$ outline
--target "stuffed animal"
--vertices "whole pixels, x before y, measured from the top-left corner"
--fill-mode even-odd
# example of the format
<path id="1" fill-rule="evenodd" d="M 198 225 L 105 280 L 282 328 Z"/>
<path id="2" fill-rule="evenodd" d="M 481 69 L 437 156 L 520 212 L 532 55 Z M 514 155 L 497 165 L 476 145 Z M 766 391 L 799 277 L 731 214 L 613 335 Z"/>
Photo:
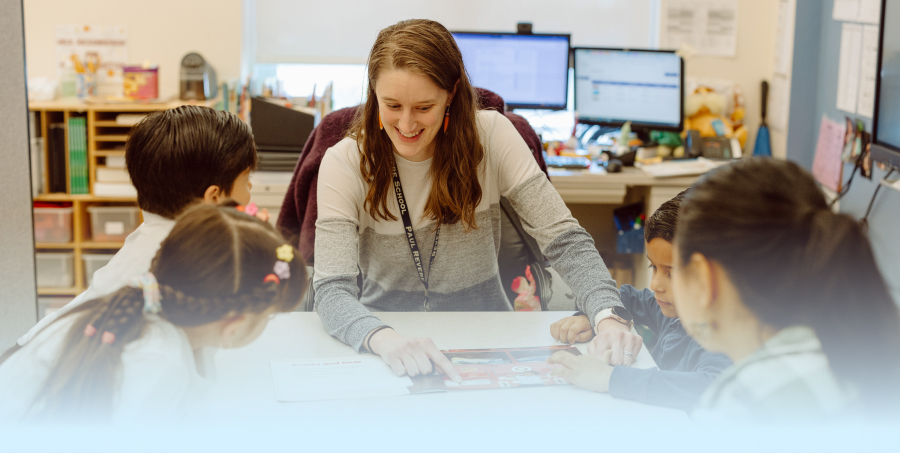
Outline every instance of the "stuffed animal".
<path id="1" fill-rule="evenodd" d="M 541 311 L 541 304 L 538 296 L 535 296 L 536 284 L 530 269 L 530 264 L 525 269 L 525 277 L 516 277 L 513 281 L 511 285 L 512 290 L 519 294 L 514 301 L 514 307 L 515 311 Z"/>
<path id="2" fill-rule="evenodd" d="M 742 107 L 728 116 L 726 111 L 727 101 L 725 96 L 706 86 L 699 86 L 685 101 L 685 112 L 684 131 L 681 138 L 686 137 L 686 130 L 697 130 L 702 137 L 712 137 L 721 136 L 729 138 L 737 138 L 743 148 L 747 138 L 747 131 L 743 124 L 744 111 Z"/>

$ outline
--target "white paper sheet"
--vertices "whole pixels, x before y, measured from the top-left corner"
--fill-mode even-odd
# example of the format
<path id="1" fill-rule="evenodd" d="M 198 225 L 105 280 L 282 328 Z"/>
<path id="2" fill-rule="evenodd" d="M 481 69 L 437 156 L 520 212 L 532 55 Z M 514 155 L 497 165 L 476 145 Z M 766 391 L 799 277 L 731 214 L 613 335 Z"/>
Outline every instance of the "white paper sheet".
<path id="1" fill-rule="evenodd" d="M 881 0 L 860 0 L 858 20 L 860 22 L 871 24 L 880 24 Z"/>
<path id="2" fill-rule="evenodd" d="M 859 22 L 871 24 L 879 24 L 880 20 L 881 0 L 835 0 L 832 15 L 833 19 L 838 21 L 853 22 Z"/>
<path id="3" fill-rule="evenodd" d="M 736 55 L 738 5 L 736 0 L 666 0 L 661 19 L 661 47 L 669 49 L 680 49 L 684 46 L 690 46 L 698 55 L 732 57 Z"/>
<path id="4" fill-rule="evenodd" d="M 832 16 L 834 20 L 841 21 L 856 21 L 859 14 L 860 6 L 860 0 L 834 0 L 834 3 Z"/>
<path id="5" fill-rule="evenodd" d="M 786 133 L 789 121 L 790 93 L 790 84 L 786 76 L 775 74 L 770 81 L 769 93 L 768 110 L 767 114 L 769 127 Z"/>
<path id="6" fill-rule="evenodd" d="M 879 51 L 879 26 L 875 25 L 863 25 L 862 46 L 859 95 L 857 110 L 858 115 L 868 118 L 872 118 L 874 111 L 877 70 L 877 63 Z"/>
<path id="7" fill-rule="evenodd" d="M 277 401 L 305 401 L 356 398 L 376 396 L 396 396 L 409 394 L 408 388 L 414 384 L 409 377 L 397 377 L 388 366 L 378 357 L 354 356 L 311 360 L 272 360 L 271 365 Z"/>
<path id="8" fill-rule="evenodd" d="M 789 77 L 793 57 L 794 25 L 796 10 L 796 0 L 780 0 L 778 7 L 778 17 L 776 37 L 775 72 Z"/>
<path id="9" fill-rule="evenodd" d="M 862 25 L 845 23 L 842 27 L 837 94 L 837 108 L 855 115 L 857 109 L 858 95 L 860 80 L 860 70 L 862 46 Z"/>

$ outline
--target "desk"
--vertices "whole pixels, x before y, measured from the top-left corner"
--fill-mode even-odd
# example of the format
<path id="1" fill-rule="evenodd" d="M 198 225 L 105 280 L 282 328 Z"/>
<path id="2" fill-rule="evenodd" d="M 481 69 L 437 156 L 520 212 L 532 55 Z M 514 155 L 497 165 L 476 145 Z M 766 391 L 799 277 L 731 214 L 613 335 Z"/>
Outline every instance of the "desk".
<path id="1" fill-rule="evenodd" d="M 216 358 L 217 388 L 211 398 L 213 406 L 233 408 L 235 404 L 243 405 L 242 413 L 278 420 L 308 417 L 315 420 L 348 418 L 351 414 L 368 413 L 387 413 L 400 417 L 427 412 L 435 414 L 454 414 L 489 409 L 499 417 L 521 418 L 524 414 L 537 414 L 543 419 L 557 414 L 569 420 L 580 414 L 592 420 L 599 419 L 607 411 L 626 417 L 652 418 L 686 420 L 684 412 L 649 406 L 600 394 L 572 386 L 462 391 L 393 397 L 294 403 L 280 403 L 275 400 L 274 386 L 269 362 L 273 359 L 296 359 L 353 356 L 356 352 L 327 333 L 315 313 L 289 313 L 276 316 L 256 342 L 242 349 L 219 351 Z M 549 325 L 566 315 L 560 312 L 530 312 L 420 313 L 380 312 L 374 314 L 406 336 L 430 336 L 440 349 L 524 347 L 559 345 L 549 334 Z M 648 368 L 656 365 L 644 348 L 637 357 L 637 367 Z M 586 352 L 586 345 L 581 344 L 578 349 Z"/>
<path id="2" fill-rule="evenodd" d="M 621 173 L 608 173 L 602 168 L 594 164 L 588 170 L 572 170 L 550 169 L 551 182 L 567 205 L 583 204 L 588 205 L 620 205 L 635 202 L 644 202 L 644 211 L 648 217 L 661 205 L 692 185 L 700 177 L 696 176 L 665 178 L 655 178 L 637 168 L 625 167 Z M 649 269 L 650 262 L 645 255 L 635 256 L 634 269 L 634 286 L 640 289 L 649 287 L 652 275 Z M 576 219 L 589 231 L 611 231 L 612 219 L 608 217 L 580 216 L 576 214 Z M 608 240 L 615 241 L 615 237 L 611 238 L 598 237 L 595 232 L 595 241 Z M 596 225 L 601 222 L 609 225 Z"/>

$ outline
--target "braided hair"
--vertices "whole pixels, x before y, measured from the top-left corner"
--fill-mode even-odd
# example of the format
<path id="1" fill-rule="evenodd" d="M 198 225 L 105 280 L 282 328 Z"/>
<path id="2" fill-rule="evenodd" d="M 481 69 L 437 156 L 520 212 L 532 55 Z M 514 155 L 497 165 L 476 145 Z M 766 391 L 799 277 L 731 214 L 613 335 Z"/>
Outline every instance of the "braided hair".
<path id="1" fill-rule="evenodd" d="M 267 223 L 229 207 L 199 205 L 187 210 L 177 221 L 170 234 L 162 243 L 151 265 L 159 286 L 160 317 L 179 327 L 202 326 L 237 315 L 252 313 L 259 314 L 271 308 L 279 312 L 293 311 L 300 302 L 307 285 L 306 267 L 299 254 Z M 72 420 L 87 416 L 102 419 L 111 416 L 115 391 L 118 386 L 117 373 L 125 346 L 143 336 L 148 320 L 144 313 L 144 293 L 142 289 L 128 286 L 106 297 L 89 301 L 67 315 L 77 317 L 68 332 L 59 358 L 32 407 L 29 416 L 36 419 Z M 293 256 L 287 263 L 290 278 L 268 279 L 286 246 Z"/>

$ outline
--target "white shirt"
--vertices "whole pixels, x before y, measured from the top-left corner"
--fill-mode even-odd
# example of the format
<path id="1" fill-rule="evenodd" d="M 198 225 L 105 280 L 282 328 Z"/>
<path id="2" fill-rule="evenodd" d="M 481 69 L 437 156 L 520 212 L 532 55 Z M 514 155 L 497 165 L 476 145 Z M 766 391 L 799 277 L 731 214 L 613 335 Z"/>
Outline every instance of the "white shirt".
<path id="1" fill-rule="evenodd" d="M 59 318 L 85 302 L 108 295 L 129 284 L 132 279 L 148 271 L 152 261 L 160 247 L 161 243 L 168 235 L 174 226 L 175 221 L 142 210 L 144 222 L 132 233 L 127 237 L 122 248 L 115 255 L 108 264 L 95 272 L 90 287 L 58 311 L 46 316 L 24 335 L 18 339 L 17 343 L 22 347 L 48 325 Z"/>
<path id="2" fill-rule="evenodd" d="M 125 346 L 117 376 L 117 386 L 109 391 L 114 391 L 112 422 L 136 422 L 149 420 L 171 420 L 183 414 L 207 393 L 210 384 L 198 374 L 191 345 L 183 330 L 157 316 L 147 315 L 148 324 L 142 337 Z M 76 314 L 60 320 L 42 331 L 0 366 L 0 423 L 19 421 L 28 413 L 60 355 L 66 337 L 72 325 L 80 315 Z"/>

